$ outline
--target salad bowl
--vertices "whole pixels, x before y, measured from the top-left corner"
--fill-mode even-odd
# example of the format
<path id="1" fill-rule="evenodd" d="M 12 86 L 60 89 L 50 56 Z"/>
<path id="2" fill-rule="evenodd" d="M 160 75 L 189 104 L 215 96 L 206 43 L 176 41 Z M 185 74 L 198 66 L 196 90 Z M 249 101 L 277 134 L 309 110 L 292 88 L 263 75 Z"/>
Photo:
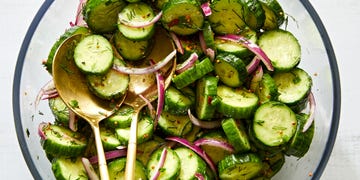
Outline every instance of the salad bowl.
<path id="1" fill-rule="evenodd" d="M 290 1 L 278 0 L 282 7 L 287 14 L 286 29 L 292 32 L 299 42 L 301 46 L 302 50 L 300 67 L 309 73 L 312 78 L 313 82 L 312 92 L 316 100 L 315 123 L 315 132 L 312 143 L 309 150 L 305 156 L 300 159 L 292 157 L 286 157 L 286 162 L 280 171 L 275 175 L 274 179 L 319 179 L 324 171 L 335 141 L 339 122 L 341 101 L 339 73 L 335 56 L 331 43 L 324 26 L 316 12 L 308 0 Z M 45 0 L 33 20 L 27 32 L 19 53 L 15 71 L 13 86 L 13 112 L 18 140 L 25 160 L 31 173 L 35 179 L 55 179 L 51 169 L 51 164 L 47 158 L 41 146 L 38 134 L 38 125 L 42 122 L 49 122 L 54 118 L 49 108 L 47 103 L 42 102 L 38 104 L 35 101 L 38 92 L 43 86 L 47 82 L 51 81 L 51 75 L 45 71 L 42 62 L 47 56 L 54 42 L 69 27 L 69 23 L 75 20 L 78 2 L 78 0 Z"/>

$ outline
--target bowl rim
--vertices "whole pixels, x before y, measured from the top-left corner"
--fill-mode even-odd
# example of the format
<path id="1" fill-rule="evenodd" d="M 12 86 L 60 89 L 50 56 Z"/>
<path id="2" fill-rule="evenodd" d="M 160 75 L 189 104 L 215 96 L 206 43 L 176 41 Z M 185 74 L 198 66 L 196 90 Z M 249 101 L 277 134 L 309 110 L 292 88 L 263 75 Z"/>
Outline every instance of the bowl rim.
<path id="1" fill-rule="evenodd" d="M 312 179 L 320 179 L 330 157 L 336 138 L 340 119 L 341 105 L 341 93 L 339 71 L 334 50 L 327 32 L 319 16 L 309 1 L 310 0 L 300 0 L 300 1 L 311 17 L 316 27 L 319 32 L 328 56 L 329 63 L 331 68 L 332 81 L 333 87 L 333 110 L 329 136 L 327 140 L 326 145 L 319 164 L 312 175 Z M 27 31 L 19 52 L 14 73 L 12 101 L 13 107 L 13 113 L 15 124 L 15 126 L 18 142 L 27 165 L 34 179 L 41 179 L 40 173 L 37 170 L 27 146 L 25 135 L 21 121 L 20 110 L 20 84 L 25 57 L 33 35 L 44 15 L 55 0 L 45 0 L 38 10 Z"/>

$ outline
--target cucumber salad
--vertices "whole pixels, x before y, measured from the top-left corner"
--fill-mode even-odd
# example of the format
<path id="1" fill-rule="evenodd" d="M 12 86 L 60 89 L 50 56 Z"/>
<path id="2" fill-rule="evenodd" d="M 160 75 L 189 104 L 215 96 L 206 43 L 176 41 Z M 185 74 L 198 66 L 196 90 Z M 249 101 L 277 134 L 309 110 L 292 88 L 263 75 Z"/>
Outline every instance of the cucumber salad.
<path id="1" fill-rule="evenodd" d="M 53 45 L 47 58 L 42 64 L 51 75 L 54 55 L 60 44 L 73 35 L 82 34 L 83 38 L 75 46 L 73 52 L 68 52 L 73 58 L 77 67 L 86 77 L 88 87 L 92 93 L 110 103 L 126 95 L 129 85 L 131 74 L 154 74 L 154 81 L 163 85 L 162 72 L 158 70 L 172 60 L 176 61 L 176 69 L 168 87 L 158 86 L 158 98 L 142 109 L 138 124 L 135 179 L 230 179 L 271 179 L 282 167 L 287 156 L 301 158 L 308 152 L 314 133 L 315 100 L 311 91 L 313 78 L 299 66 L 301 59 L 301 47 L 296 37 L 286 29 L 287 14 L 276 0 L 133 0 L 80 0 L 76 20 L 67 27 L 65 32 Z M 37 105 L 42 100 L 47 101 L 54 117 L 53 121 L 40 123 L 38 131 L 42 147 L 52 166 L 53 173 L 56 179 L 99 179 L 94 137 L 90 126 L 67 107 L 57 92 L 53 81 L 49 81 L 41 90 L 36 99 Z M 116 113 L 100 122 L 100 132 L 107 162 L 110 179 L 124 179 L 127 147 L 132 118 L 133 108 L 124 104 L 118 107 Z M 166 58 L 155 62 L 147 58 L 148 54 L 153 51 L 154 35 L 160 31 L 166 34 L 174 44 L 174 51 Z M 131 65 L 145 62 L 148 66 L 139 69 Z M 76 100 L 70 104 L 76 106 Z"/>

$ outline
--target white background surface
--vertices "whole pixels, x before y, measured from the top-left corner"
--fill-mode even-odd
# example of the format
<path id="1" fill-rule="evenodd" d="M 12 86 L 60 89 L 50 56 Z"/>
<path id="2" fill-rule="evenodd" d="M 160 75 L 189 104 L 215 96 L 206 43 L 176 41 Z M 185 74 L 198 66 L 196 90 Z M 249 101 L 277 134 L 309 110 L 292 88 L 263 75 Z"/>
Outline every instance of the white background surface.
<path id="1" fill-rule="evenodd" d="M 359 46 L 360 12 L 360 0 L 310 0 L 320 16 L 326 28 L 332 42 L 337 58 L 340 73 L 342 93 L 342 108 L 340 124 L 337 139 L 330 159 L 323 175 L 322 179 L 330 180 L 347 179 L 360 179 L 360 123 L 358 111 L 360 99 L 359 93 L 360 89 L 358 77 L 360 62 L 358 54 L 360 50 Z M 44 2 L 40 0 L 0 0 L 0 82 L 0 104 L 1 102 L 0 114 L 0 179 L 33 179 L 22 156 L 18 143 L 16 135 L 12 112 L 12 84 L 15 66 L 20 47 L 27 30 L 33 18 L 41 5 Z"/>

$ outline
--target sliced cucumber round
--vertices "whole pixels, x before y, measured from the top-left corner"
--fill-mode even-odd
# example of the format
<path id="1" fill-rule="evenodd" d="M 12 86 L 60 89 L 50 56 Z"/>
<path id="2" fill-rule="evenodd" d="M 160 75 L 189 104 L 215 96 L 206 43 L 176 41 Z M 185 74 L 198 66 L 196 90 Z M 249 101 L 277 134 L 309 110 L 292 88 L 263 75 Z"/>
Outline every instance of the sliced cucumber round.
<path id="1" fill-rule="evenodd" d="M 219 102 L 219 100 L 217 96 L 217 92 L 218 78 L 208 75 L 210 76 L 205 76 L 198 81 L 197 80 L 196 91 L 196 113 L 198 118 L 204 120 L 211 120 L 214 116 L 216 109 L 217 105 Z"/>
<path id="2" fill-rule="evenodd" d="M 203 144 L 205 145 L 201 145 L 201 150 L 202 148 L 215 164 L 216 164 L 221 160 L 227 156 L 231 154 L 231 152 L 227 150 L 214 146 Z M 225 134 L 222 130 L 212 130 L 210 131 L 205 133 L 200 137 L 202 138 L 220 140 L 218 141 L 227 142 L 228 144 L 228 140 Z"/>
<path id="3" fill-rule="evenodd" d="M 137 144 L 140 144 L 152 138 L 154 129 L 153 119 L 148 116 L 143 116 L 138 123 L 137 138 Z M 121 143 L 122 145 L 126 145 L 128 142 L 129 141 L 130 127 L 126 128 L 116 128 L 115 131 L 117 137 Z"/>
<path id="4" fill-rule="evenodd" d="M 110 33 L 116 30 L 116 26 L 118 17 L 118 13 L 125 7 L 126 3 L 125 1 L 121 0 L 88 0 L 84 8 L 83 9 L 84 19 L 91 30 L 97 33 Z"/>
<path id="5" fill-rule="evenodd" d="M 104 37 L 100 35 L 89 35 L 80 41 L 77 45 L 74 51 L 74 60 L 77 67 L 83 72 L 87 74 L 103 74 L 107 73 L 110 68 L 112 67 L 113 63 L 113 54 L 112 47 L 109 41 Z"/>
<path id="6" fill-rule="evenodd" d="M 261 160 L 257 155 L 253 154 L 233 154 L 226 157 L 218 163 L 218 165 L 219 175 L 222 180 L 228 180 L 239 179 L 244 180 L 251 179 L 257 176 L 258 174 L 261 170 L 263 165 Z"/>
<path id="7" fill-rule="evenodd" d="M 276 71 L 288 71 L 295 67 L 299 64 L 301 57 L 301 46 L 296 38 L 291 32 L 279 29 L 275 30 L 267 31 L 260 36 L 258 40 L 258 44 L 261 49 L 265 52 L 271 61 Z"/>
<path id="8" fill-rule="evenodd" d="M 80 157 L 72 158 L 61 157 L 54 159 L 52 162 L 52 170 L 56 179 L 63 180 L 87 180 L 88 178 Z"/>
<path id="9" fill-rule="evenodd" d="M 192 122 L 190 120 L 188 115 L 180 115 L 182 116 L 177 115 L 173 115 L 169 113 L 165 112 L 162 112 L 160 117 L 158 121 L 159 128 L 166 134 L 169 135 L 177 136 L 181 137 L 190 132 L 193 126 Z"/>
<path id="10" fill-rule="evenodd" d="M 222 85 L 220 85 L 217 90 L 217 94 L 220 100 L 217 110 L 219 112 L 228 117 L 231 117 L 237 119 L 246 119 L 251 118 L 254 114 L 255 111 L 258 106 L 258 98 L 255 94 L 243 89 L 237 89 Z"/>
<path id="11" fill-rule="evenodd" d="M 55 157 L 61 156 L 66 157 L 75 157 L 80 155 L 85 151 L 87 144 L 87 138 L 80 133 L 78 132 L 74 132 L 69 129 L 65 127 L 56 125 L 49 124 L 45 126 L 42 129 L 46 137 L 46 139 L 41 141 L 42 146 L 46 153 Z"/>
<path id="12" fill-rule="evenodd" d="M 226 85 L 232 87 L 240 87 L 245 81 L 248 73 L 247 72 L 246 66 L 242 60 L 236 56 L 232 54 L 228 54 L 222 53 L 216 56 L 216 59 L 214 64 L 214 68 L 215 72 L 221 81 Z"/>
<path id="13" fill-rule="evenodd" d="M 300 114 L 298 115 L 297 116 L 297 128 L 295 133 L 293 137 L 289 142 L 288 148 L 286 152 L 287 155 L 292 155 L 299 158 L 303 157 L 308 151 L 309 149 L 314 135 L 315 127 L 314 122 L 306 132 L 302 132 L 304 126 L 308 119 L 309 115 L 305 114 Z"/>
<path id="14" fill-rule="evenodd" d="M 202 174 L 204 177 L 206 174 L 206 170 L 207 166 L 204 160 L 193 151 L 188 148 L 184 147 L 179 147 L 174 150 L 180 159 L 180 165 L 181 165 L 179 177 L 177 178 L 182 179 L 196 179 L 195 174 L 198 173 Z"/>
<path id="15" fill-rule="evenodd" d="M 273 78 L 267 73 L 265 73 L 262 78 L 258 84 L 257 88 L 255 89 L 255 93 L 259 98 L 260 105 L 261 104 L 265 103 L 269 101 L 277 100 L 279 94 L 277 88 L 277 86 Z"/>
<path id="16" fill-rule="evenodd" d="M 244 3 L 247 7 L 248 11 L 245 11 L 243 17 L 245 17 L 245 23 L 252 29 L 256 31 L 258 31 L 263 27 L 265 20 L 265 12 L 261 5 L 260 1 L 256 0 L 243 0 Z"/>
<path id="17" fill-rule="evenodd" d="M 130 126 L 132 119 L 132 113 L 134 112 L 134 108 L 130 106 L 123 104 L 115 113 L 106 119 L 104 121 L 105 125 L 110 128 L 125 128 L 130 127 Z"/>
<path id="18" fill-rule="evenodd" d="M 278 100 L 279 101 L 288 105 L 293 111 L 298 112 L 305 108 L 308 98 L 307 98 L 311 90 L 312 84 L 312 80 L 310 76 L 309 76 L 307 72 L 299 68 L 295 68 L 288 72 L 279 72 L 274 74 L 273 78 L 277 87 L 279 93 Z"/>
<path id="19" fill-rule="evenodd" d="M 199 1 L 195 0 L 171 0 L 165 4 L 162 9 L 163 13 L 161 20 L 164 27 L 170 31 L 172 31 L 180 35 L 188 35 L 196 33 L 203 26 L 204 18 L 202 11 L 200 7 Z"/>
<path id="20" fill-rule="evenodd" d="M 120 20 L 128 22 L 134 22 L 141 23 L 151 21 L 154 16 L 155 16 L 152 8 L 147 4 L 143 2 L 137 2 L 135 3 L 130 3 L 125 7 L 122 10 L 118 15 L 119 19 L 118 26 L 119 31 L 127 38 L 133 40 L 143 40 L 150 39 L 153 35 L 155 31 L 155 24 L 150 25 L 145 27 L 131 27 L 122 23 Z"/>
<path id="21" fill-rule="evenodd" d="M 50 98 L 48 102 L 49 102 L 49 106 L 55 118 L 56 122 L 57 123 L 63 125 L 68 125 L 69 119 L 69 109 L 66 105 L 64 101 L 59 97 L 54 97 L 56 98 Z"/>
<path id="22" fill-rule="evenodd" d="M 180 159 L 176 152 L 173 150 L 169 148 L 167 148 L 166 158 L 163 166 L 160 171 L 160 175 L 158 177 L 159 180 L 176 180 L 178 177 L 180 173 L 181 164 Z M 150 179 L 156 172 L 156 167 L 158 166 L 163 149 L 158 149 L 149 157 L 149 161 L 147 165 L 148 174 L 147 172 L 148 179 Z"/>
<path id="23" fill-rule="evenodd" d="M 140 144 L 137 147 L 137 149 L 139 149 L 136 154 L 137 154 L 136 159 L 140 161 L 141 162 L 145 165 L 148 163 L 150 155 L 155 151 L 161 147 L 161 146 L 165 144 L 165 140 L 157 136 L 154 136 L 153 139 L 150 140 Z"/>
<path id="24" fill-rule="evenodd" d="M 103 146 L 105 150 L 113 150 L 117 147 L 121 145 L 120 141 L 118 140 L 113 129 L 101 127 L 100 130 L 100 135 Z"/>
<path id="25" fill-rule="evenodd" d="M 267 30 L 269 30 L 278 29 L 281 24 L 285 21 L 285 14 L 280 4 L 279 4 L 277 0 L 260 0 L 260 2 L 265 13 L 265 21 L 263 26 L 262 29 Z"/>
<path id="26" fill-rule="evenodd" d="M 123 179 L 125 178 L 125 171 L 126 161 L 126 157 L 121 157 L 123 158 L 119 158 L 112 161 L 108 164 L 108 168 L 109 176 L 110 180 L 114 180 Z M 146 172 L 146 170 L 143 164 L 137 160 L 135 162 L 135 170 L 134 174 L 135 179 L 147 179 Z"/>
<path id="27" fill-rule="evenodd" d="M 227 118 L 229 119 L 224 119 L 222 122 L 222 128 L 225 133 L 227 138 L 229 142 L 234 148 L 236 152 L 242 153 L 250 150 L 250 143 L 246 133 L 246 131 L 241 122 L 236 120 L 232 118 Z"/>
<path id="28" fill-rule="evenodd" d="M 195 101 L 187 96 L 188 95 L 183 94 L 181 90 L 179 90 L 172 86 L 170 86 L 166 89 L 165 94 L 164 107 L 164 111 L 174 115 L 185 115 L 187 114 L 187 110 L 193 108 Z"/>
<path id="29" fill-rule="evenodd" d="M 256 110 L 253 121 L 253 128 L 256 138 L 266 145 L 269 146 L 278 146 L 287 143 L 293 136 L 296 130 L 297 124 L 296 116 L 294 112 L 290 108 L 284 104 L 280 102 L 270 101 L 264 104 L 263 104 Z"/>

